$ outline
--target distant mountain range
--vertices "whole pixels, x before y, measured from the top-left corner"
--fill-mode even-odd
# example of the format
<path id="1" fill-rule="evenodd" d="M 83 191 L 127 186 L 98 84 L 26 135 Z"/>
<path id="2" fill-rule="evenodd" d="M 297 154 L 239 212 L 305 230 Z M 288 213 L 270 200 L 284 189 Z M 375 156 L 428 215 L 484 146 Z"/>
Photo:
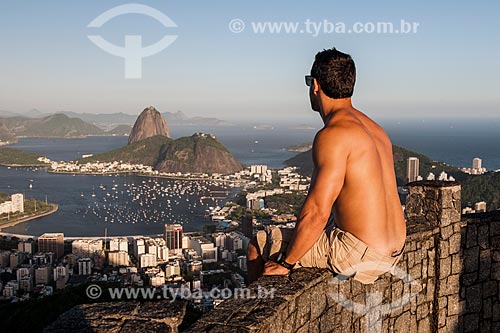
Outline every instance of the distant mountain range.
<path id="1" fill-rule="evenodd" d="M 53 114 L 48 114 L 34 109 L 21 114 L 0 110 L 0 144 L 8 142 L 12 143 L 17 141 L 17 137 L 79 137 L 91 135 L 129 135 L 138 116 L 123 113 L 103 114 L 77 113 L 65 111 Z M 162 113 L 163 117 L 170 126 L 204 126 L 215 127 L 222 126 L 226 127 L 230 126 L 234 126 L 234 124 L 216 118 L 200 117 L 187 117 L 181 110 L 174 113 L 166 112 Z"/>
<path id="2" fill-rule="evenodd" d="M 81 113 L 77 113 L 69 111 L 61 111 L 56 114 L 64 114 L 71 118 L 78 118 L 88 123 L 95 125 L 103 130 L 108 131 L 120 125 L 133 125 L 137 118 L 137 115 L 128 114 L 120 112 L 107 114 Z M 222 126 L 226 127 L 230 126 L 234 126 L 234 124 L 226 121 L 211 117 L 187 117 L 181 110 L 174 113 L 170 112 L 163 112 L 162 114 L 169 126 L 195 126 L 199 125 L 210 126 Z M 53 113 L 45 113 L 35 109 L 21 113 L 17 113 L 8 111 L 0 110 L 0 118 L 22 117 L 23 118 L 42 118 L 55 114 Z"/>

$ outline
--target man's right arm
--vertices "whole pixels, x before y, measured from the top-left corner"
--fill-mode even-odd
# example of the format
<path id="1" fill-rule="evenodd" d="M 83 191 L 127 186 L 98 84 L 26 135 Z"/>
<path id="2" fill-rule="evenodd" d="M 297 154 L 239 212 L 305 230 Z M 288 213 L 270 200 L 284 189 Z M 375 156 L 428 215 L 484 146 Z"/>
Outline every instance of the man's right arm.
<path id="1" fill-rule="evenodd" d="M 300 213 L 292 241 L 290 243 L 287 253 L 286 262 L 291 263 L 295 263 L 310 249 L 320 236 L 330 216 L 332 207 L 343 186 L 346 171 L 347 161 L 351 147 L 351 132 L 346 128 L 340 127 L 338 128 L 331 128 L 327 131 L 323 130 L 319 132 L 315 139 L 313 150 L 313 158 L 315 165 L 315 169 L 311 184 L 310 189 Z"/>

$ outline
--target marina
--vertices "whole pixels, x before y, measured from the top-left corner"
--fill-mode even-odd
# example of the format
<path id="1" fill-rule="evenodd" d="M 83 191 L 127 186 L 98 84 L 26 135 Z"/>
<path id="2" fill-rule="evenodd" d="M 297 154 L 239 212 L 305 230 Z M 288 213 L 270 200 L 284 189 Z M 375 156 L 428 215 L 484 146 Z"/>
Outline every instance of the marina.
<path id="1" fill-rule="evenodd" d="M 33 198 L 58 203 L 58 211 L 51 215 L 2 229 L 3 232 L 38 235 L 44 232 L 63 232 L 69 236 L 100 236 L 106 226 L 110 234 L 116 236 L 125 235 L 162 233 L 165 223 L 181 223 L 187 232 L 202 230 L 204 225 L 212 222 L 206 218 L 208 211 L 231 200 L 241 187 L 221 181 L 211 180 L 174 180 L 165 178 L 130 175 L 85 175 L 53 174 L 42 168 L 0 168 L 0 191 L 10 193 L 16 192 L 24 193 L 27 198 Z"/>

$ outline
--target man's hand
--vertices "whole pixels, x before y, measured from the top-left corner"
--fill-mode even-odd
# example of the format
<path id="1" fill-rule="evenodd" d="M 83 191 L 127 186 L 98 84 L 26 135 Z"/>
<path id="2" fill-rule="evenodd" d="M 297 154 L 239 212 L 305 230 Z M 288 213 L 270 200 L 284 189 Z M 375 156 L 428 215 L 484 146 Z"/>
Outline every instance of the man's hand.
<path id="1" fill-rule="evenodd" d="M 290 270 L 282 266 L 276 262 L 274 261 L 268 261 L 265 263 L 263 275 L 287 275 L 290 271 Z"/>

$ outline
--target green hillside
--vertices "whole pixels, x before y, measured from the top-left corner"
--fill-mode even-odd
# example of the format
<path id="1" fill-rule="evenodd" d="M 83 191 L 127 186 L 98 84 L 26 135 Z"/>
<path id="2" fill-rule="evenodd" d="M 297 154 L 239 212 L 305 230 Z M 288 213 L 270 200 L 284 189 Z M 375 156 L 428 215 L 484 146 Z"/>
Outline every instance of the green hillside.
<path id="1" fill-rule="evenodd" d="M 186 163 L 194 163 L 194 154 L 189 154 L 189 156 L 185 154 L 178 153 L 184 151 L 189 151 L 194 152 L 196 149 L 198 144 L 202 144 L 205 146 L 212 147 L 220 151 L 229 153 L 225 146 L 223 145 L 215 139 L 209 136 L 203 136 L 194 135 L 189 137 L 182 137 L 175 140 L 172 140 L 168 146 L 163 147 L 161 159 L 164 160 L 169 160 L 181 162 Z"/>
<path id="2" fill-rule="evenodd" d="M 468 206 L 473 208 L 473 204 L 477 202 L 484 201 L 487 203 L 487 210 L 494 210 L 500 208 L 500 172 L 494 172 L 478 176 L 470 176 L 464 181 L 462 181 L 462 206 Z"/>
<path id="3" fill-rule="evenodd" d="M 5 165 L 9 166 L 18 165 L 47 165 L 43 163 L 36 159 L 42 155 L 11 148 L 0 148 L 0 165 Z"/>

